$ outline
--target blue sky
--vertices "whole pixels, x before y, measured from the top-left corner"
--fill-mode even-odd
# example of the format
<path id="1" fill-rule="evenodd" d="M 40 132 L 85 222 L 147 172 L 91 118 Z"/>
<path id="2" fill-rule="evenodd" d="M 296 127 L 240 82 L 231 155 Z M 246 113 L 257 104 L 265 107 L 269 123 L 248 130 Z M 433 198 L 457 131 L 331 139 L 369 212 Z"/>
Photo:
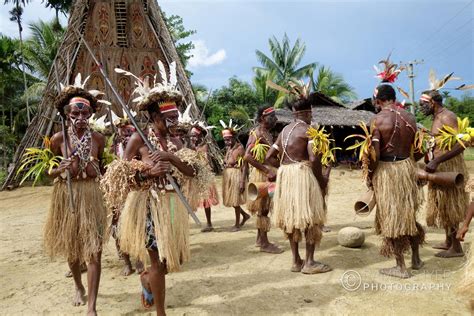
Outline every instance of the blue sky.
<path id="1" fill-rule="evenodd" d="M 428 71 L 433 67 L 440 76 L 452 72 L 463 79 L 460 83 L 474 83 L 474 0 L 418 0 L 410 1 L 406 0 L 322 1 L 276 1 L 262 0 L 226 1 L 222 0 L 194 1 L 163 0 L 158 2 L 167 14 L 176 14 L 183 17 L 186 28 L 198 31 L 191 38 L 197 47 L 191 69 L 194 74 L 191 81 L 215 89 L 225 84 L 232 75 L 251 82 L 253 66 L 259 66 L 255 54 L 256 48 L 268 54 L 268 38 L 274 35 L 280 39 L 286 31 L 292 41 L 299 37 L 306 45 L 306 54 L 303 63 L 316 62 L 329 67 L 342 75 L 348 83 L 352 85 L 360 98 L 369 97 L 377 83 L 372 66 L 392 51 L 392 62 L 424 59 L 424 64 L 415 66 L 415 90 L 417 94 L 428 87 Z M 34 0 L 25 10 L 25 22 L 53 16 L 53 12 L 42 8 L 41 0 Z M 16 25 L 8 20 L 8 8 L 3 5 L 0 14 L 0 33 L 16 35 Z M 406 73 L 401 73 L 398 84 L 408 91 L 408 81 Z M 447 85 L 454 88 L 458 83 L 453 82 Z"/>

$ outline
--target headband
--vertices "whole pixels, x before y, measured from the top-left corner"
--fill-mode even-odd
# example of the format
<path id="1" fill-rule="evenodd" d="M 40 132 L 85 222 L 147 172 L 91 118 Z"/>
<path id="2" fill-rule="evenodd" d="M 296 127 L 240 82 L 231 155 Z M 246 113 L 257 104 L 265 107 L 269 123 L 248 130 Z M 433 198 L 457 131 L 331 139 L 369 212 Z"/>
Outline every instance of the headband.
<path id="1" fill-rule="evenodd" d="M 224 129 L 223 131 L 222 129 L 222 136 L 225 137 L 233 137 L 233 135 L 232 131 L 228 129 Z"/>
<path id="2" fill-rule="evenodd" d="M 276 111 L 275 110 L 273 107 L 268 107 L 270 108 L 265 109 L 262 114 L 264 116 L 268 115 Z"/>
<path id="3" fill-rule="evenodd" d="M 90 101 L 84 98 L 80 97 L 74 97 L 69 101 L 69 105 L 80 104 L 84 104 L 89 107 L 91 106 L 90 103 Z"/>
<path id="4" fill-rule="evenodd" d="M 191 132 L 194 132 L 199 135 L 202 133 L 200 129 L 195 127 L 194 126 L 191 130 Z"/>
<path id="5" fill-rule="evenodd" d="M 430 102 L 432 101 L 432 97 L 426 94 L 422 94 L 420 98 L 421 101 Z"/>
<path id="6" fill-rule="evenodd" d="M 178 109 L 176 103 L 177 102 L 163 102 L 165 103 L 161 103 L 159 106 L 160 113 L 165 113 L 173 111 L 177 111 Z"/>

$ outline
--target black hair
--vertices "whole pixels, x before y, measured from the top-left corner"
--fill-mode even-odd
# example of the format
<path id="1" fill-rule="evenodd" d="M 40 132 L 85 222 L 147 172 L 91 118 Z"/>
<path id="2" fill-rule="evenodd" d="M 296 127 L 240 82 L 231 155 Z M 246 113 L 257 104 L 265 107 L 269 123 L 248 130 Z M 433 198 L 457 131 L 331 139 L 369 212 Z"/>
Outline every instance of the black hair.
<path id="1" fill-rule="evenodd" d="M 265 105 L 260 106 L 257 111 L 256 121 L 259 122 L 260 122 L 263 115 L 263 112 L 267 109 L 271 107 L 272 107 L 272 106 L 268 104 L 263 104 Z"/>
<path id="2" fill-rule="evenodd" d="M 375 97 L 376 100 L 387 101 L 395 101 L 396 99 L 396 94 L 395 89 L 390 85 L 386 84 L 382 84 L 378 86 L 377 85 L 376 91 L 377 89 L 377 93 Z"/>
<path id="3" fill-rule="evenodd" d="M 442 104 L 443 100 L 443 98 L 439 91 L 435 90 L 427 90 L 421 93 L 430 96 L 433 101 L 439 104 Z"/>
<path id="4" fill-rule="evenodd" d="M 300 98 L 286 101 L 286 105 L 290 110 L 295 111 L 309 110 L 313 106 L 315 102 L 314 102 L 316 94 L 315 93 L 311 93 L 307 98 Z"/>

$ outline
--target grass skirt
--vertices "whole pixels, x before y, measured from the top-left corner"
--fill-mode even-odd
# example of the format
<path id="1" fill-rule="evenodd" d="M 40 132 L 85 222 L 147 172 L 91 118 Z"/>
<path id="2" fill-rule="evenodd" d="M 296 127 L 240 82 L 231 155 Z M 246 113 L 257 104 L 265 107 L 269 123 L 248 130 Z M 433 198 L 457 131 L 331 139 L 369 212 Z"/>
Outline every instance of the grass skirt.
<path id="1" fill-rule="evenodd" d="M 52 257 L 62 256 L 71 262 L 78 260 L 83 260 L 87 261 L 95 254 L 102 250 L 102 245 L 107 239 L 107 212 L 103 200 L 103 196 L 98 183 L 95 179 L 76 181 L 71 181 L 75 207 L 73 214 L 69 206 L 69 200 L 68 187 L 65 181 L 57 179 L 54 184 L 51 203 L 44 228 L 44 247 L 47 254 Z"/>
<path id="2" fill-rule="evenodd" d="M 131 191 L 128 196 L 121 214 L 119 226 L 119 238 L 122 251 L 130 254 L 145 262 L 147 257 L 146 244 L 146 217 L 149 210 L 154 223 L 160 260 L 162 262 L 166 262 L 167 268 L 169 272 L 178 271 L 182 263 L 189 260 L 190 255 L 189 240 L 188 214 L 184 206 L 175 192 L 156 192 L 156 195 L 152 193 L 153 189 L 148 190 L 143 190 Z"/>
<path id="3" fill-rule="evenodd" d="M 212 206 L 216 206 L 219 204 L 219 200 L 216 185 L 214 181 L 210 184 L 210 185 L 208 189 L 208 197 L 200 201 L 199 206 L 202 208 L 211 208 Z"/>
<path id="4" fill-rule="evenodd" d="M 464 184 L 462 187 L 447 188 L 436 185 L 430 182 L 428 186 L 427 212 L 426 219 L 428 226 L 441 228 L 456 227 L 464 220 L 465 215 L 469 201 L 469 195 L 465 190 Z M 463 155 L 459 155 L 447 161 L 442 163 L 438 166 L 437 171 L 442 172 L 459 172 L 463 174 L 466 182 L 469 176 Z"/>
<path id="5" fill-rule="evenodd" d="M 307 161 L 285 165 L 281 165 L 278 170 L 276 186 L 273 201 L 273 217 L 275 225 L 282 229 L 286 235 L 293 234 L 294 241 L 300 241 L 303 232 L 306 236 L 308 242 L 315 243 L 319 243 L 321 236 L 320 229 L 326 220 L 326 212 L 324 199 L 319 184 L 310 167 Z"/>
<path id="6" fill-rule="evenodd" d="M 272 205 L 272 198 L 268 197 L 258 199 L 254 201 L 247 201 L 247 207 L 249 211 L 252 215 L 259 214 L 264 210 L 270 210 Z M 252 167 L 249 176 L 249 183 L 258 182 L 267 182 L 268 180 L 266 174 L 257 169 Z"/>
<path id="7" fill-rule="evenodd" d="M 470 250 L 468 254 L 468 259 L 466 263 L 465 268 L 464 274 L 459 287 L 457 291 L 468 297 L 472 300 L 471 304 L 473 304 L 474 300 L 474 298 L 472 294 L 474 293 L 474 243 L 472 244 L 471 245 Z"/>
<path id="8" fill-rule="evenodd" d="M 240 181 L 242 176 L 241 174 L 241 170 L 237 168 L 225 168 L 223 172 L 222 194 L 224 206 L 229 207 L 236 207 L 242 205 L 246 203 L 246 192 L 240 194 Z"/>
<path id="9" fill-rule="evenodd" d="M 374 192 L 376 201 L 375 229 L 377 234 L 387 238 L 398 238 L 402 236 L 414 236 L 418 235 L 419 231 L 416 225 L 416 215 L 423 201 L 423 197 L 422 192 L 417 183 L 415 162 L 411 159 L 406 159 L 398 162 L 384 162 L 380 161 L 374 174 L 373 179 Z"/>

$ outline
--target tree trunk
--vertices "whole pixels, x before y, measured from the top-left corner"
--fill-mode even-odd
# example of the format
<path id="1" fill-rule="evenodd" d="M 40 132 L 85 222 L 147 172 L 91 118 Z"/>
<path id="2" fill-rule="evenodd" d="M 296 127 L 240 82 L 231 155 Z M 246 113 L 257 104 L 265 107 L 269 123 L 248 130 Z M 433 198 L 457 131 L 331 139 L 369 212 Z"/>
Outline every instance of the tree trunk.
<path id="1" fill-rule="evenodd" d="M 30 116 L 29 99 L 27 93 L 27 88 L 28 88 L 26 76 L 24 59 L 23 56 L 23 48 L 22 33 L 22 29 L 21 22 L 18 21 L 19 33 L 20 53 L 20 58 L 22 66 L 23 78 L 24 84 L 24 88 L 26 100 L 27 119 L 28 125 L 29 125 L 31 121 Z"/>

